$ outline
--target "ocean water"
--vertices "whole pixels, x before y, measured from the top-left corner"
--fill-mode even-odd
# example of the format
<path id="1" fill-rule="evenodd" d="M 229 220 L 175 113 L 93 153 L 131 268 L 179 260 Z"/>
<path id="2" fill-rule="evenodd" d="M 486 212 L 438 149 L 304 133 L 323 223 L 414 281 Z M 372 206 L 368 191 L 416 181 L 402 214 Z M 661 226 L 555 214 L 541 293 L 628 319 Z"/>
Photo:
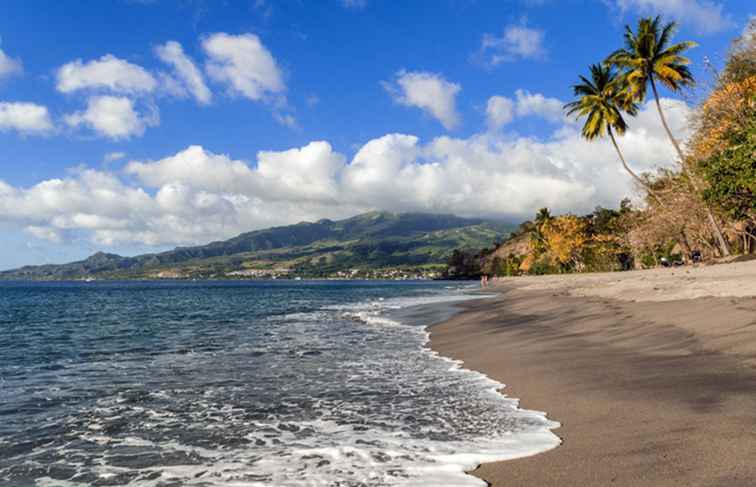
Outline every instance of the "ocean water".
<path id="1" fill-rule="evenodd" d="M 482 462 L 524 456 L 555 447 L 559 440 L 549 429 L 557 426 L 542 414 L 518 409 L 516 401 L 494 392 L 502 385 L 428 350 L 428 323 L 450 311 L 452 302 L 471 298 L 463 285 L 443 283 L 409 283 L 270 281 L 266 282 L 213 282 L 0 284 L 0 486 L 439 486 L 476 486 L 485 484 L 463 472 Z"/>

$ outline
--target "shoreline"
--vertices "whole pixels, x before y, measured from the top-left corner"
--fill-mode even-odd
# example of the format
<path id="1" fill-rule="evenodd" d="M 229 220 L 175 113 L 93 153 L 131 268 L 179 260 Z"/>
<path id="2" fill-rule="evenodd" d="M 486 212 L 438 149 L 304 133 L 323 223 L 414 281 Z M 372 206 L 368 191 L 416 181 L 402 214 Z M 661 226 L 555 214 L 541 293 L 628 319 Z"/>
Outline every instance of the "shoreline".
<path id="1" fill-rule="evenodd" d="M 657 279 L 642 271 L 633 274 L 631 283 L 614 273 L 609 277 L 617 283 L 608 285 L 604 276 L 556 276 L 538 283 L 538 278 L 505 280 L 490 290 L 502 293 L 498 297 L 461 303 L 462 311 L 445 322 L 429 326 L 431 349 L 506 385 L 503 394 L 510 398 L 519 398 L 522 409 L 545 411 L 549 419 L 562 424 L 552 432 L 563 440 L 561 447 L 523 459 L 484 464 L 471 473 L 495 486 L 530 486 L 744 486 L 756 485 L 756 351 L 756 277 L 751 264 L 739 275 L 746 281 L 718 283 L 707 269 L 682 269 L 696 293 L 708 286 L 734 290 L 735 296 L 678 299 L 690 290 L 678 284 L 682 276 L 669 273 Z M 634 302 L 626 288 L 648 280 L 653 301 Z M 624 301 L 608 296 L 613 286 L 623 294 Z M 728 272 L 726 264 L 715 272 Z M 657 292 L 669 288 L 675 293 Z"/>

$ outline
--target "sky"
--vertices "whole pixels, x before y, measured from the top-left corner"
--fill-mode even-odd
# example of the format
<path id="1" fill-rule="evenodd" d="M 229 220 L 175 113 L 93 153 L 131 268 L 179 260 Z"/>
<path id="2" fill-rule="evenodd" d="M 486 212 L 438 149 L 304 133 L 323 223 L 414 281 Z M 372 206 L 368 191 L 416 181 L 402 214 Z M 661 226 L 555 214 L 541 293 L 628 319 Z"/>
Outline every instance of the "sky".
<path id="1" fill-rule="evenodd" d="M 548 206 L 553 213 L 590 211 L 597 205 L 612 206 L 635 192 L 608 140 L 581 140 L 579 122 L 565 117 L 562 110 L 579 75 L 621 45 L 624 25 L 655 13 L 680 23 L 676 40 L 695 40 L 699 45 L 688 53 L 700 88 L 682 95 L 662 91 L 663 103 L 674 131 L 683 140 L 688 132 L 688 119 L 711 76 L 705 65 L 721 66 L 732 39 L 742 34 L 754 11 L 752 2 L 705 0 L 420 0 L 409 2 L 378 0 L 273 1 L 121 0 L 94 2 L 9 1 L 3 2 L 0 18 L 0 269 L 81 259 L 99 250 L 129 255 L 229 238 L 245 231 L 324 218 L 338 219 L 371 210 L 436 212 L 517 222 L 530 218 L 539 207 Z M 630 164 L 640 172 L 670 166 L 675 157 L 653 107 L 646 103 L 619 142 Z"/>

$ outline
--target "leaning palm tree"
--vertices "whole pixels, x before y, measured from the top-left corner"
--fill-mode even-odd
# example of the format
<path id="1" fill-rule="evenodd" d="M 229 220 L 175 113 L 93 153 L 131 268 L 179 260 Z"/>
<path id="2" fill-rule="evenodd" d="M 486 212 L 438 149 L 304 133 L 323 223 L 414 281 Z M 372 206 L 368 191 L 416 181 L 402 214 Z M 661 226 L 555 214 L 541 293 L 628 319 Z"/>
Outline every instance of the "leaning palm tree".
<path id="1" fill-rule="evenodd" d="M 623 117 L 623 111 L 633 116 L 638 113 L 638 106 L 628 94 L 625 84 L 625 79 L 617 74 L 611 66 L 598 64 L 590 65 L 590 79 L 580 75 L 580 83 L 573 86 L 573 92 L 578 99 L 563 106 L 568 114 L 587 118 L 582 128 L 582 134 L 586 139 L 591 140 L 605 135 L 609 136 L 623 166 L 630 176 L 642 186 L 659 201 L 660 200 L 648 183 L 634 172 L 627 163 L 616 141 L 615 132 L 619 135 L 624 134 L 627 129 L 627 125 Z"/>
<path id="2" fill-rule="evenodd" d="M 629 25 L 625 27 L 625 47 L 614 52 L 605 61 L 624 70 L 629 92 L 637 102 L 645 101 L 648 84 L 653 92 L 657 108 L 664 128 L 682 161 L 684 157 L 679 144 L 671 132 L 661 106 L 656 81 L 673 91 L 679 91 L 684 87 L 694 84 L 694 79 L 688 67 L 691 61 L 681 54 L 686 50 L 695 46 L 695 42 L 687 41 L 669 45 L 677 27 L 677 23 L 671 22 L 661 27 L 661 17 L 641 18 L 635 33 Z"/>
<path id="3" fill-rule="evenodd" d="M 685 157 L 679 143 L 672 134 L 661 106 L 656 81 L 673 91 L 679 91 L 684 87 L 694 84 L 694 79 L 688 67 L 690 60 L 681 54 L 697 44 L 690 41 L 671 44 L 677 25 L 674 21 L 661 26 L 661 17 L 643 18 L 639 20 L 637 32 L 633 32 L 630 26 L 625 27 L 625 47 L 614 52 L 607 58 L 606 63 L 618 67 L 624 71 L 629 96 L 639 103 L 646 99 L 647 85 L 651 86 L 658 112 L 663 126 L 679 157 L 684 169 L 686 169 Z M 720 229 L 710 209 L 706 207 L 707 216 L 712 230 L 718 241 L 721 252 L 725 255 L 729 255 L 729 250 Z M 693 176 L 688 177 L 695 190 L 700 193 L 700 189 Z"/>

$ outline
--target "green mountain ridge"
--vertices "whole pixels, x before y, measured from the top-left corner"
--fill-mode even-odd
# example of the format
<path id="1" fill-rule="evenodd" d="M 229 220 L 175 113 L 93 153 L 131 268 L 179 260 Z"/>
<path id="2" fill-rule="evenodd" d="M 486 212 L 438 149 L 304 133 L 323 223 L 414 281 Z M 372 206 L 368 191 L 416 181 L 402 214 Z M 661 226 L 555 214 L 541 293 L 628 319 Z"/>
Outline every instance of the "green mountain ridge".
<path id="1" fill-rule="evenodd" d="M 335 221 L 325 219 L 314 222 L 305 222 L 244 233 L 230 239 L 192 247 L 178 247 L 170 251 L 129 257 L 99 252 L 82 261 L 56 265 L 26 266 L 18 269 L 0 272 L 0 280 L 58 280 L 91 278 L 102 279 L 279 277 L 379 277 L 399 269 L 428 275 L 441 269 L 455 248 L 477 249 L 488 246 L 507 235 L 513 226 L 491 221 L 438 214 L 371 212 L 343 220 Z"/>

